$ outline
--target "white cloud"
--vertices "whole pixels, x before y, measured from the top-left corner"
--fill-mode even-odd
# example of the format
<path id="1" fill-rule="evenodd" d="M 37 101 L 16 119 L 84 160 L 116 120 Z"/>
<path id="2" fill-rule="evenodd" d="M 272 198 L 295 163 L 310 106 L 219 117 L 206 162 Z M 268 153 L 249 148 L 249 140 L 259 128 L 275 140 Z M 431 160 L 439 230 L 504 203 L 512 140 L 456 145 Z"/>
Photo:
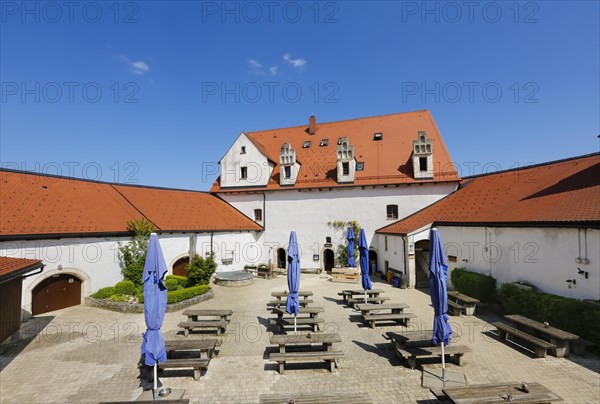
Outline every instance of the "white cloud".
<path id="1" fill-rule="evenodd" d="M 257 61 L 253 59 L 249 59 L 249 61 L 248 61 L 251 67 L 254 68 L 258 69 L 262 68 L 262 64 Z"/>
<path id="2" fill-rule="evenodd" d="M 275 65 L 271 67 L 270 66 L 269 71 L 270 71 L 272 75 L 276 75 L 278 71 L 278 67 L 279 66 Z"/>
<path id="3" fill-rule="evenodd" d="M 263 68 L 262 64 L 258 61 L 254 59 L 249 59 L 248 62 L 250 69 L 249 73 L 253 74 L 257 76 L 262 76 L 266 75 L 266 73 Z"/>
<path id="4" fill-rule="evenodd" d="M 285 53 L 283 56 L 283 60 L 287 62 L 293 66 L 295 68 L 299 69 L 303 67 L 307 64 L 307 60 L 299 58 L 297 59 L 292 59 L 290 53 Z"/>
<path id="5" fill-rule="evenodd" d="M 146 73 L 150 70 L 150 67 L 143 61 L 138 61 L 134 62 L 130 62 L 130 68 L 134 74 L 142 75 Z"/>

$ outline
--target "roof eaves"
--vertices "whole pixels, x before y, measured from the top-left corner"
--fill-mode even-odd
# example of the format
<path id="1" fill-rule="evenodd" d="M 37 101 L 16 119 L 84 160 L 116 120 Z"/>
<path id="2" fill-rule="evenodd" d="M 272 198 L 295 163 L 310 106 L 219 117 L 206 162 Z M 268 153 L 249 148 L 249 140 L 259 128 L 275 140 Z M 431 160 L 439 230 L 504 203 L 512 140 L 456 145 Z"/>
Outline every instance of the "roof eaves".
<path id="1" fill-rule="evenodd" d="M 45 265 L 40 259 L 39 261 L 18 269 L 9 273 L 4 275 L 0 275 L 0 283 L 4 283 L 16 278 L 40 268 L 44 269 Z"/>

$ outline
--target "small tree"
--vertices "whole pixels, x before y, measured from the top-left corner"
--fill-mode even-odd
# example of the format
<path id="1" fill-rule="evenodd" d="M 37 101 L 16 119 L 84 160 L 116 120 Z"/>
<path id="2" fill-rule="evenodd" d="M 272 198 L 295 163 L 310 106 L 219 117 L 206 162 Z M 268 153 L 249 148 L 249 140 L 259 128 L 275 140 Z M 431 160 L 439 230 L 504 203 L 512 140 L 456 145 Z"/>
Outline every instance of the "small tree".
<path id="1" fill-rule="evenodd" d="M 337 230 L 341 230 L 343 233 L 344 244 L 338 245 L 337 253 L 337 257 L 338 263 L 342 266 L 346 266 L 348 261 L 347 248 L 347 235 L 348 227 L 352 227 L 354 234 L 355 238 L 355 242 L 354 257 L 356 262 L 359 256 L 358 242 L 360 234 L 361 226 L 358 221 L 354 220 L 345 221 L 337 220 L 338 221 L 328 222 L 328 225 L 332 227 Z"/>
<path id="2" fill-rule="evenodd" d="M 188 287 L 196 285 L 208 285 L 209 282 L 212 275 L 215 271 L 217 267 L 217 264 L 214 260 L 212 254 L 208 257 L 204 258 L 200 256 L 196 256 L 193 258 L 188 270 Z"/>
<path id="3" fill-rule="evenodd" d="M 127 222 L 128 229 L 134 233 L 134 237 L 132 241 L 123 245 L 119 242 L 119 249 L 122 268 L 122 273 L 125 280 L 130 280 L 136 285 L 142 285 L 142 278 L 149 238 L 150 235 L 155 229 L 154 225 L 146 218 L 135 220 Z"/>

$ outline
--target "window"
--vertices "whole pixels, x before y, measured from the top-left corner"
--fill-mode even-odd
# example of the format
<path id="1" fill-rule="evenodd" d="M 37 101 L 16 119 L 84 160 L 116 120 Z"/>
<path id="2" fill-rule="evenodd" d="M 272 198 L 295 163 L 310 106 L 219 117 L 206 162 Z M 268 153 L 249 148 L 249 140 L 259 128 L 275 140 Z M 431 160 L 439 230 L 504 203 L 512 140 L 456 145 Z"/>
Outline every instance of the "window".
<path id="1" fill-rule="evenodd" d="M 357 162 L 356 166 L 356 170 L 359 171 L 363 171 L 364 169 L 364 162 Z"/>
<path id="2" fill-rule="evenodd" d="M 389 263 L 388 261 L 384 261 L 384 266 L 386 274 L 389 270 Z"/>
<path id="3" fill-rule="evenodd" d="M 291 178 L 291 167 L 289 166 L 285 166 L 284 169 L 284 178 L 287 179 Z"/>
<path id="4" fill-rule="evenodd" d="M 342 165 L 342 173 L 344 176 L 349 175 L 349 163 L 347 162 L 343 162 Z"/>
<path id="5" fill-rule="evenodd" d="M 241 171 L 240 176 L 241 179 L 247 179 L 247 167 L 241 167 Z"/>
<path id="6" fill-rule="evenodd" d="M 331 237 L 327 236 L 326 238 L 326 242 L 327 244 L 331 244 Z"/>
<path id="7" fill-rule="evenodd" d="M 387 251 L 388 249 L 388 236 L 385 236 L 384 239 L 384 250 Z M 387 270 L 387 267 L 386 268 Z"/>
<path id="8" fill-rule="evenodd" d="M 262 209 L 254 209 L 254 220 L 257 221 L 262 221 Z"/>
<path id="9" fill-rule="evenodd" d="M 397 219 L 398 217 L 398 205 L 387 205 L 387 218 L 390 219 Z"/>
<path id="10" fill-rule="evenodd" d="M 321 141 L 319 145 L 321 146 L 319 147 L 322 147 L 328 146 L 328 139 L 324 139 L 322 140 Z"/>
<path id="11" fill-rule="evenodd" d="M 311 145 L 311 141 L 307 141 L 303 143 L 303 148 L 309 148 Z"/>
<path id="12" fill-rule="evenodd" d="M 246 154 L 246 148 L 245 146 L 241 146 L 241 153 L 239 154 Z"/>
<path id="13" fill-rule="evenodd" d="M 419 170 L 422 172 L 428 171 L 427 166 L 427 157 L 420 157 L 419 160 Z"/>
<path id="14" fill-rule="evenodd" d="M 378 133 L 374 133 L 373 141 L 374 139 L 374 141 L 378 141 L 382 140 L 382 133 L 380 132 L 376 132 Z"/>

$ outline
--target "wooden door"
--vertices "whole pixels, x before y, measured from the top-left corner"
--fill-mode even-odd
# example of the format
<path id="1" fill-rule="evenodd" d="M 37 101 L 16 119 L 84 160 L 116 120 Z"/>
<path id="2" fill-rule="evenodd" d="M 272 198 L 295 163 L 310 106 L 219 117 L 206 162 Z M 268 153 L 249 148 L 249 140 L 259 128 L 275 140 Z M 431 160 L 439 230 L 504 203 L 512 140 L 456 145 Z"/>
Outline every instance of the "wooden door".
<path id="1" fill-rule="evenodd" d="M 32 293 L 32 314 L 35 315 L 44 313 L 81 304 L 81 280 L 74 275 L 64 274 L 53 276 L 44 280 L 38 285 L 34 289 Z"/>
<path id="2" fill-rule="evenodd" d="M 178 259 L 173 265 L 173 274 L 175 275 L 187 277 L 188 275 L 189 261 L 189 257 L 185 257 Z"/>

